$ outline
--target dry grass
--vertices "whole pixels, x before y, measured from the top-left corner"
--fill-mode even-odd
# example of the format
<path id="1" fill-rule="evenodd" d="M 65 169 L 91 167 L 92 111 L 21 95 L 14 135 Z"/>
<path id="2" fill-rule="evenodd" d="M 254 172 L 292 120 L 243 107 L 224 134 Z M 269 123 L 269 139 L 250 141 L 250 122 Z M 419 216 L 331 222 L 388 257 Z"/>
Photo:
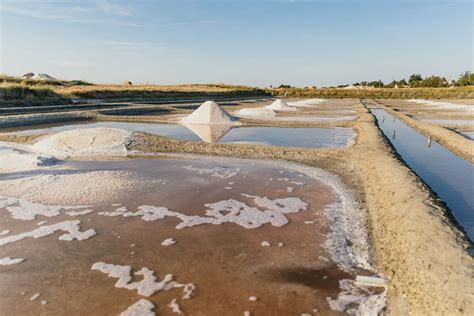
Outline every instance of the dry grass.
<path id="1" fill-rule="evenodd" d="M 414 99 L 418 98 L 435 99 L 455 99 L 474 98 L 474 86 L 468 86 L 464 87 L 434 88 L 401 88 L 397 89 L 393 88 L 378 88 L 356 89 L 329 88 L 317 89 L 302 89 L 298 88 L 280 89 L 269 89 L 266 91 L 276 96 L 284 96 L 285 94 L 289 97 L 302 98 L 320 97 L 318 98 L 342 98 L 373 99 Z"/>

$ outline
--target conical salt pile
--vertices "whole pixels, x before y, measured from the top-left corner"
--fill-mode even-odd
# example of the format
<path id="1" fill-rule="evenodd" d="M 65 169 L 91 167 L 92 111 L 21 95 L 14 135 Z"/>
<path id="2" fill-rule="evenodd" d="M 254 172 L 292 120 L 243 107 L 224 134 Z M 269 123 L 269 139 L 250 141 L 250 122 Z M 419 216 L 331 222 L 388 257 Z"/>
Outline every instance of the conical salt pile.
<path id="1" fill-rule="evenodd" d="M 296 111 L 296 108 L 292 107 L 287 105 L 286 102 L 280 99 L 277 100 L 272 103 L 272 104 L 265 107 L 267 109 L 269 109 L 277 111 Z"/>
<path id="2" fill-rule="evenodd" d="M 192 113 L 186 117 L 181 120 L 181 123 L 188 124 L 234 124 L 234 119 L 231 115 L 221 108 L 220 108 L 218 104 L 213 101 L 206 101 L 197 109 Z"/>

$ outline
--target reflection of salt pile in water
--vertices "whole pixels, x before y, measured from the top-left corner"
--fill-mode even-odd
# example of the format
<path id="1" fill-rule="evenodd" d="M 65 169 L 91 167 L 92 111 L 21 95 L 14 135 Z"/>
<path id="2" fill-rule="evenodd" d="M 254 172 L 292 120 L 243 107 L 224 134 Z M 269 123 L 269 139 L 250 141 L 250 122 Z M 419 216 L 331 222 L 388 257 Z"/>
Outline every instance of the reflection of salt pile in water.
<path id="1" fill-rule="evenodd" d="M 215 124 L 217 125 L 222 124 L 226 124 L 228 125 L 236 123 L 236 121 L 231 115 L 221 108 L 220 108 L 218 104 L 213 101 L 206 101 L 197 109 L 192 113 L 186 117 L 181 120 L 181 123 L 188 124 Z"/>
<path id="2" fill-rule="evenodd" d="M 276 114 L 273 110 L 264 108 L 243 108 L 236 112 L 236 115 L 241 116 L 260 117 L 272 117 L 276 116 Z"/>
<path id="3" fill-rule="evenodd" d="M 131 141 L 132 132 L 120 129 L 110 128 L 92 128 L 90 129 L 78 129 L 57 133 L 37 142 L 32 148 L 35 151 L 50 154 L 57 156 L 78 156 L 101 155 L 123 155 L 127 153 L 126 145 Z"/>
<path id="4" fill-rule="evenodd" d="M 218 141 L 233 127 L 230 125 L 223 125 L 225 124 L 216 125 L 192 124 L 182 124 L 187 128 L 197 135 L 199 138 L 205 142 L 213 143 Z"/>
<path id="5" fill-rule="evenodd" d="M 431 106 L 432 106 L 436 109 L 455 110 L 460 110 L 471 113 L 474 113 L 474 105 L 462 104 L 456 104 L 449 102 L 440 101 L 436 101 L 421 99 L 411 99 L 410 102 L 414 102 L 420 104 L 425 104 Z"/>
<path id="6" fill-rule="evenodd" d="M 279 99 L 275 101 L 270 105 L 266 106 L 265 105 L 265 109 L 268 109 L 276 111 L 296 111 L 296 108 L 294 107 L 288 106 L 286 102 L 283 100 Z"/>
<path id="7" fill-rule="evenodd" d="M 287 104 L 293 107 L 309 107 L 313 105 L 317 105 L 326 101 L 327 100 L 319 98 L 316 98 L 312 99 L 304 100 L 293 102 L 287 102 Z"/>

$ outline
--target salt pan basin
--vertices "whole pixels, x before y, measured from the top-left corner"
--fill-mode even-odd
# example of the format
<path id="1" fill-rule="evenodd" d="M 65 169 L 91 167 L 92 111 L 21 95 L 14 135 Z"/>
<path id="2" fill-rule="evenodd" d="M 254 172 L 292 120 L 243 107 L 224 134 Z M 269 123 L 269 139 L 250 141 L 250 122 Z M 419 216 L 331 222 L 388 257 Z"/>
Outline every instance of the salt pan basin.
<path id="1" fill-rule="evenodd" d="M 27 135 L 66 131 L 81 128 L 81 129 L 98 128 L 118 128 L 133 131 L 140 131 L 183 140 L 228 143 L 248 143 L 268 145 L 298 147 L 313 147 L 317 148 L 324 147 L 345 147 L 353 144 L 356 134 L 351 128 L 290 128 L 268 127 L 244 127 L 232 128 L 228 126 L 162 124 L 144 123 L 106 122 L 98 122 L 94 123 L 65 125 L 50 125 L 38 126 L 32 129 L 24 130 L 7 130 L 10 132 Z"/>
<path id="2" fill-rule="evenodd" d="M 341 292 L 340 281 L 354 282 L 356 273 L 370 269 L 365 260 L 363 235 L 354 239 L 346 236 L 340 224 L 349 221 L 340 214 L 351 210 L 350 194 L 339 187 L 328 174 L 308 174 L 285 165 L 243 160 L 210 160 L 182 157 L 164 157 L 160 159 L 147 159 L 96 161 L 64 161 L 60 167 L 39 167 L 28 172 L 0 174 L 0 232 L 7 231 L 0 239 L 2 257 L 23 258 L 22 262 L 0 267 L 0 305 L 3 313 L 11 315 L 117 315 L 126 310 L 152 310 L 160 315 L 172 315 L 177 306 L 187 315 L 242 315 L 246 310 L 258 315 L 300 315 L 317 309 L 322 315 L 341 314 L 336 309 L 349 308 L 336 299 Z M 78 191 L 88 192 L 97 188 L 84 182 L 79 189 L 75 182 L 59 181 L 64 176 L 62 169 L 80 176 L 99 171 L 126 172 L 135 183 L 121 191 L 119 197 L 106 191 L 101 196 L 81 194 L 74 205 L 60 204 Z M 9 189 L 5 197 L 6 184 L 19 188 L 43 176 L 64 186 L 61 190 L 28 195 L 28 200 Z M 356 222 L 360 212 L 354 208 L 350 218 L 355 227 L 363 227 Z M 376 292 L 368 287 L 367 294 L 354 295 L 361 301 Z M 361 251 L 352 256 L 345 256 L 356 244 Z M 111 181 L 102 181 L 100 185 L 113 188 Z M 255 295 L 256 301 L 248 300 Z"/>

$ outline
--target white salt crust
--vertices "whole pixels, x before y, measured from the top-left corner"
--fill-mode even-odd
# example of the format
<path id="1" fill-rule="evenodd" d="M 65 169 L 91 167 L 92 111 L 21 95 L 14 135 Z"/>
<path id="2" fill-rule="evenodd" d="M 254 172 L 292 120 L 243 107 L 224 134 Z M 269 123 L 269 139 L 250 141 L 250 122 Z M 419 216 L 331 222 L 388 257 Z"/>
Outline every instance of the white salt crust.
<path id="1" fill-rule="evenodd" d="M 23 220 L 35 220 L 38 215 L 49 217 L 57 216 L 61 214 L 61 210 L 72 209 L 82 209 L 88 207 L 88 206 L 79 205 L 75 206 L 47 205 L 44 204 L 31 202 L 27 200 L 19 198 L 8 197 L 0 196 L 0 208 L 6 208 L 11 214 L 13 218 Z"/>
<path id="2" fill-rule="evenodd" d="M 7 229 L 5 230 L 4 230 L 0 232 L 0 237 L 2 235 L 6 235 L 10 233 L 11 231 Z"/>
<path id="3" fill-rule="evenodd" d="M 0 260 L 0 265 L 6 266 L 7 265 L 11 265 L 18 264 L 26 260 L 22 258 L 16 258 L 6 257 L 1 259 Z"/>
<path id="4" fill-rule="evenodd" d="M 298 197 L 292 197 L 272 200 L 266 197 L 261 197 L 242 194 L 244 196 L 252 199 L 254 203 L 261 207 L 263 210 L 253 207 L 248 206 L 246 203 L 232 199 L 206 204 L 205 216 L 194 215 L 190 216 L 179 212 L 171 211 L 165 207 L 150 206 L 146 205 L 139 206 L 137 211 L 133 212 L 123 207 L 111 212 L 98 212 L 99 215 L 115 217 L 114 216 L 132 217 L 138 216 L 145 221 L 154 221 L 163 219 L 166 217 L 176 217 L 182 221 L 175 228 L 180 229 L 205 224 L 219 225 L 225 223 L 234 223 L 245 228 L 250 229 L 258 228 L 265 224 L 269 223 L 273 226 L 278 227 L 284 226 L 289 222 L 287 217 L 283 214 L 296 213 L 307 209 L 308 205 Z"/>
<path id="5" fill-rule="evenodd" d="M 182 314 L 183 314 L 183 313 L 180 308 L 180 305 L 178 304 L 176 299 L 173 299 L 168 305 L 171 309 L 173 313 Z"/>
<path id="6" fill-rule="evenodd" d="M 276 114 L 274 110 L 263 108 L 242 108 L 235 113 L 235 115 L 243 117 L 272 117 L 276 116 Z"/>
<path id="7" fill-rule="evenodd" d="M 254 302 L 257 301 L 258 298 L 255 296 L 250 296 L 249 298 L 249 302 L 250 301 Z"/>
<path id="8" fill-rule="evenodd" d="M 173 238 L 169 238 L 165 240 L 161 243 L 161 245 L 166 246 L 170 246 L 176 243 L 176 242 Z"/>
<path id="9" fill-rule="evenodd" d="M 184 284 L 174 281 L 173 280 L 173 274 L 166 274 L 162 281 L 156 282 L 156 278 L 153 271 L 145 267 L 133 274 L 144 277 L 143 279 L 137 282 L 132 282 L 132 267 L 119 265 L 109 264 L 102 262 L 97 262 L 92 265 L 92 270 L 97 270 L 108 275 L 110 277 L 118 279 L 114 286 L 117 288 L 123 288 L 137 291 L 139 295 L 149 297 L 155 293 L 163 290 L 166 291 L 176 288 L 183 288 L 183 294 L 182 299 L 190 299 L 196 287 L 191 283 Z"/>
<path id="10" fill-rule="evenodd" d="M 262 241 L 261 244 L 262 247 L 270 247 L 271 246 L 270 242 L 266 241 Z"/>
<path id="11" fill-rule="evenodd" d="M 68 241 L 77 240 L 81 241 L 89 238 L 96 235 L 96 231 L 92 229 L 86 231 L 80 232 L 80 220 L 72 220 L 70 221 L 65 221 L 50 225 L 46 226 L 42 226 L 38 228 L 31 231 L 22 233 L 16 235 L 12 235 L 0 239 L 0 246 L 2 246 L 22 240 L 29 237 L 34 238 L 39 238 L 47 236 L 52 234 L 58 231 L 62 231 L 67 232 L 63 234 L 57 239 Z"/>
<path id="12" fill-rule="evenodd" d="M 35 293 L 37 294 L 32 295 L 29 300 L 32 301 L 36 300 L 41 294 L 39 293 Z"/>
<path id="13" fill-rule="evenodd" d="M 332 310 L 343 312 L 348 315 L 380 315 L 386 304 L 386 290 L 380 294 L 376 294 L 367 287 L 360 286 L 356 286 L 355 281 L 348 279 L 339 280 L 339 284 L 342 291 L 337 295 L 339 296 L 335 299 L 328 297 L 327 300 Z"/>
<path id="14" fill-rule="evenodd" d="M 146 299 L 140 299 L 139 301 L 132 305 L 126 310 L 119 315 L 122 316 L 155 316 L 156 314 L 154 311 L 155 306 L 152 302 Z"/>
<path id="15" fill-rule="evenodd" d="M 220 178 L 225 179 L 231 178 L 238 175 L 240 168 L 232 169 L 227 168 L 223 167 L 205 168 L 198 168 L 191 165 L 183 167 L 181 167 L 187 170 L 196 172 L 201 175 L 206 174 L 210 174 L 211 176 Z"/>
<path id="16" fill-rule="evenodd" d="M 66 212 L 67 215 L 72 216 L 77 216 L 86 215 L 91 213 L 95 211 L 91 209 L 85 209 L 87 210 L 79 211 L 72 211 Z"/>

